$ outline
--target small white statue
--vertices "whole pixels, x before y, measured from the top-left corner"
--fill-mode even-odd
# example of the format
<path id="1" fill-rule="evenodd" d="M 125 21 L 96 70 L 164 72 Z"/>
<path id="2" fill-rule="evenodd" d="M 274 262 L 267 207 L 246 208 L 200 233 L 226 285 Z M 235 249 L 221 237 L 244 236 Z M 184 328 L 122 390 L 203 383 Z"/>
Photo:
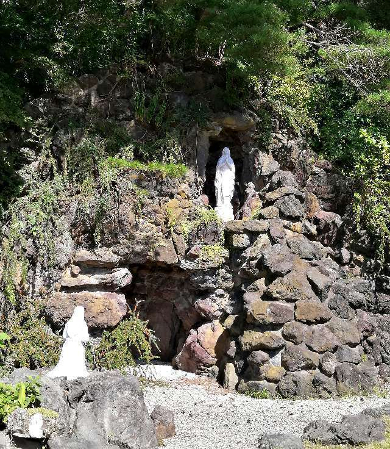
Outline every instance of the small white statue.
<path id="1" fill-rule="evenodd" d="M 43 430 L 43 417 L 41 413 L 37 413 L 32 415 L 30 419 L 29 426 L 29 432 L 30 438 L 37 439 L 42 439 L 44 435 Z"/>
<path id="2" fill-rule="evenodd" d="M 234 192 L 235 178 L 235 167 L 234 162 L 230 156 L 230 152 L 229 148 L 225 147 L 222 152 L 222 155 L 217 162 L 215 182 L 216 208 L 216 212 L 223 222 L 226 222 L 234 219 L 232 201 Z"/>
<path id="3" fill-rule="evenodd" d="M 59 362 L 54 369 L 47 374 L 50 378 L 61 377 L 67 377 L 68 380 L 72 380 L 81 377 L 87 377 L 88 375 L 85 360 L 85 350 L 83 344 L 89 340 L 88 328 L 84 318 L 84 307 L 78 305 L 74 310 L 73 315 L 66 324 L 63 333 L 63 337 L 65 340 L 61 353 Z"/>

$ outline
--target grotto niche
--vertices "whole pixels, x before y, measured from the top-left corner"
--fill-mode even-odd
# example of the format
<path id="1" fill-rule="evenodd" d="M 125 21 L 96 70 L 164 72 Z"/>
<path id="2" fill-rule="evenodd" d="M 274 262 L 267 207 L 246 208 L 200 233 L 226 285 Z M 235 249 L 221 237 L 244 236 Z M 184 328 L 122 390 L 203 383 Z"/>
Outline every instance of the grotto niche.
<path id="1" fill-rule="evenodd" d="M 148 320 L 150 326 L 154 331 L 158 340 L 158 350 L 155 354 L 163 361 L 170 362 L 179 350 L 190 330 L 196 326 L 202 319 L 194 306 L 198 294 L 191 285 L 188 274 L 183 270 L 177 267 L 150 264 L 136 267 L 132 267 L 133 279 L 130 291 L 126 294 L 127 300 L 132 307 L 137 306 L 142 318 Z"/>
<path id="2" fill-rule="evenodd" d="M 205 169 L 203 192 L 208 198 L 209 205 L 213 208 L 217 208 L 217 201 L 215 187 L 215 183 L 217 172 L 217 165 L 220 158 L 225 147 L 229 149 L 230 153 L 230 157 L 233 162 L 235 169 L 235 177 L 233 197 L 232 198 L 231 203 L 233 207 L 233 219 L 238 217 L 240 208 L 244 201 L 245 187 L 241 187 L 241 182 L 243 167 L 243 160 L 244 156 L 240 145 L 236 145 L 230 141 L 222 141 L 210 140 L 210 146 L 208 152 L 207 163 Z"/>
<path id="3" fill-rule="evenodd" d="M 232 200 L 234 195 L 235 185 L 235 165 L 230 155 L 230 151 L 228 147 L 226 147 L 222 150 L 222 154 L 217 163 L 214 187 L 215 185 L 216 207 L 216 211 L 218 215 L 223 222 L 226 222 L 234 219 Z"/>

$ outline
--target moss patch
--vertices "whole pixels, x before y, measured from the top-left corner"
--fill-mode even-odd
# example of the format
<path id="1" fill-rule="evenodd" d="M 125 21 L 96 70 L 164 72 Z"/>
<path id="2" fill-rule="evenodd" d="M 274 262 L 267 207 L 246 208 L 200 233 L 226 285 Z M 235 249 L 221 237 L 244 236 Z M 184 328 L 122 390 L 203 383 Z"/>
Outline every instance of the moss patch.
<path id="1" fill-rule="evenodd" d="M 55 419 L 59 417 L 59 414 L 56 412 L 52 410 L 45 408 L 41 407 L 37 407 L 35 408 L 31 408 L 27 410 L 29 415 L 32 416 L 39 413 L 44 417 L 51 419 Z"/>
<path id="2" fill-rule="evenodd" d="M 175 178 L 180 178 L 185 176 L 188 170 L 186 166 L 181 164 L 154 162 L 145 163 L 140 161 L 134 160 L 130 161 L 125 159 L 119 158 L 110 157 L 106 159 L 106 164 L 111 168 L 120 170 L 131 169 L 141 171 L 152 172 L 156 172 L 168 177 Z"/>

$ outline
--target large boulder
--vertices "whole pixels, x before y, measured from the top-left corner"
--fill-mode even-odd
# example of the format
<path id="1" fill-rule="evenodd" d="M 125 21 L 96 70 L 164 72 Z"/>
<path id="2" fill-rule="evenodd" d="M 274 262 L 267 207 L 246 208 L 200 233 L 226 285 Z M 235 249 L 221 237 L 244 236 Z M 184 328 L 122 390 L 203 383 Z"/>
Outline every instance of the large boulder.
<path id="1" fill-rule="evenodd" d="M 286 231 L 284 227 L 283 221 L 278 218 L 274 218 L 274 219 L 269 220 L 269 234 L 271 239 L 273 243 L 279 244 L 283 244 L 285 241 L 286 235 Z"/>
<path id="2" fill-rule="evenodd" d="M 263 219 L 274 219 L 279 217 L 279 210 L 277 207 L 273 206 L 269 206 L 258 210 L 258 216 Z"/>
<path id="3" fill-rule="evenodd" d="M 282 366 L 288 371 L 311 370 L 315 369 L 319 364 L 319 355 L 307 349 L 307 348 L 304 344 L 299 345 L 287 344 L 286 348 L 282 355 L 281 360 Z"/>
<path id="4" fill-rule="evenodd" d="M 312 397 L 314 395 L 314 391 L 312 383 L 313 379 L 313 374 L 307 371 L 297 371 L 295 372 L 287 372 L 285 376 L 281 380 L 278 385 L 278 390 L 282 397 L 287 398 L 301 397 L 304 398 Z"/>
<path id="5" fill-rule="evenodd" d="M 227 314 L 231 314 L 234 310 L 234 301 L 232 297 L 222 289 L 216 289 L 216 290 L 197 299 L 194 304 L 194 307 L 201 317 L 210 320 L 214 320 L 219 319 L 222 315 Z"/>
<path id="6" fill-rule="evenodd" d="M 309 348 L 316 352 L 321 353 L 329 351 L 333 351 L 340 343 L 339 339 L 336 336 L 326 325 L 316 325 L 309 328 L 307 333 L 304 337 L 304 341 Z"/>
<path id="7" fill-rule="evenodd" d="M 116 268 L 107 272 L 101 272 L 101 269 L 96 269 L 96 271 L 91 274 L 85 274 L 79 273 L 78 266 L 74 266 L 64 274 L 61 280 L 61 287 L 68 289 L 76 289 L 80 290 L 97 289 L 105 290 L 106 289 L 114 291 L 128 286 L 132 280 L 132 276 L 130 272 L 127 268 Z"/>
<path id="8" fill-rule="evenodd" d="M 333 245 L 339 239 L 340 229 L 342 224 L 342 220 L 340 216 L 334 212 L 330 212 L 319 210 L 314 217 L 314 223 L 317 227 L 320 242 L 327 246 Z"/>
<path id="9" fill-rule="evenodd" d="M 245 221 L 244 222 L 244 229 L 249 232 L 254 233 L 261 233 L 266 232 L 269 228 L 269 224 L 268 220 L 260 220 L 250 219 Z"/>
<path id="10" fill-rule="evenodd" d="M 137 379 L 130 375 L 124 376 L 116 372 L 107 372 L 103 373 L 93 373 L 88 377 L 70 381 L 62 379 L 50 379 L 43 375 L 40 379 L 41 385 L 41 406 L 59 415 L 55 423 L 55 428 L 42 437 L 48 437 L 47 442 L 48 449 L 61 449 L 65 448 L 78 449 L 100 448 L 105 449 L 157 449 L 157 441 L 154 424 L 148 413 L 141 388 Z M 22 369 L 17 371 L 5 381 L 10 382 L 18 382 L 27 380 L 32 371 Z"/>
<path id="11" fill-rule="evenodd" d="M 343 362 L 350 363 L 358 364 L 362 362 L 364 353 L 363 348 L 360 346 L 353 348 L 347 345 L 341 345 L 343 346 L 339 346 L 335 354 L 336 357 L 338 362 L 343 363 Z"/>
<path id="12" fill-rule="evenodd" d="M 228 332 L 217 320 L 212 322 L 204 324 L 196 330 L 191 330 L 181 350 L 175 358 L 175 362 L 178 368 L 188 372 L 200 372 L 207 368 L 211 367 L 219 362 L 229 349 L 230 343 Z"/>
<path id="13" fill-rule="evenodd" d="M 332 317 L 332 313 L 330 311 L 327 306 L 318 301 L 308 300 L 298 300 L 295 305 L 295 319 L 302 322 L 307 323 L 321 323 L 329 321 Z"/>
<path id="14" fill-rule="evenodd" d="M 350 308 L 357 309 L 361 309 L 367 311 L 374 311 L 375 307 L 374 285 L 370 281 L 358 278 L 359 279 L 342 279 L 334 283 L 330 289 L 329 294 L 329 306 L 336 311 L 341 318 L 350 318 L 351 315 Z"/>
<path id="15" fill-rule="evenodd" d="M 334 316 L 325 326 L 334 334 L 341 344 L 355 346 L 359 344 L 361 340 L 361 333 L 357 327 L 356 323 L 338 318 Z"/>
<path id="16" fill-rule="evenodd" d="M 56 412 L 44 409 L 26 409 L 18 408 L 10 414 L 7 420 L 7 431 L 12 438 L 35 439 L 47 439 L 56 431 L 57 427 L 56 423 L 58 416 Z"/>
<path id="17" fill-rule="evenodd" d="M 265 380 L 272 383 L 276 383 L 277 384 L 281 379 L 282 378 L 286 371 L 283 367 L 279 366 L 274 366 L 273 364 L 269 363 L 260 368 L 261 375 L 261 379 L 259 380 Z"/>
<path id="18" fill-rule="evenodd" d="M 378 382 L 378 368 L 369 362 L 363 362 L 357 365 L 353 363 L 344 363 L 340 364 L 335 368 L 335 372 L 338 392 L 342 394 L 353 392 L 361 393 L 363 391 L 371 391 Z"/>
<path id="19" fill-rule="evenodd" d="M 41 370 L 33 371 L 26 368 L 15 369 L 7 378 L 2 379 L 2 382 L 7 383 L 14 384 L 28 381 L 30 377 L 34 377 L 39 376 L 41 403 L 41 407 L 56 413 L 58 414 L 56 421 L 56 433 L 67 433 L 69 428 L 69 423 L 73 418 L 74 411 L 70 409 L 67 397 L 67 393 L 59 381 L 57 380 L 46 377 Z"/>
<path id="20" fill-rule="evenodd" d="M 269 363 L 270 358 L 269 354 L 261 350 L 257 350 L 250 353 L 247 359 L 247 368 L 245 372 L 245 378 L 252 380 L 259 380 L 264 378 L 263 366 Z"/>
<path id="21" fill-rule="evenodd" d="M 287 238 L 287 243 L 293 253 L 299 256 L 300 258 L 309 260 L 316 259 L 321 259 L 324 253 L 324 250 L 321 244 L 317 242 L 311 242 L 308 238 L 303 235 L 298 234 Z"/>
<path id="22" fill-rule="evenodd" d="M 324 374 L 317 370 L 315 371 L 312 384 L 313 384 L 315 395 L 321 398 L 328 398 L 333 397 L 337 395 L 337 391 L 336 382 L 334 377 L 329 377 L 325 374 Z"/>
<path id="23" fill-rule="evenodd" d="M 267 301 L 260 300 L 253 301 L 247 305 L 247 321 L 251 323 L 268 325 L 271 324 L 283 324 L 293 320 L 294 318 L 294 309 L 293 305 L 281 302 Z"/>
<path id="24" fill-rule="evenodd" d="M 270 187 L 273 191 L 274 190 L 280 187 L 289 186 L 293 187 L 298 188 L 298 184 L 292 172 L 288 171 L 280 170 L 273 174 L 273 175 L 270 182 Z"/>
<path id="25" fill-rule="evenodd" d="M 265 200 L 268 202 L 273 202 L 285 196 L 290 195 L 294 195 L 298 197 L 303 198 L 304 196 L 302 192 L 301 192 L 296 188 L 292 186 L 283 186 L 265 194 Z"/>
<path id="26" fill-rule="evenodd" d="M 175 264 L 179 261 L 177 255 L 173 241 L 171 239 L 167 239 L 160 244 L 157 244 L 154 250 L 154 252 L 151 258 L 154 261 L 169 264 Z"/>
<path id="27" fill-rule="evenodd" d="M 80 76 L 77 81 L 81 88 L 84 89 L 89 89 L 98 84 L 99 80 L 95 75 L 91 74 L 85 74 L 81 76 Z"/>
<path id="28" fill-rule="evenodd" d="M 273 350 L 283 348 L 286 342 L 281 336 L 279 332 L 275 332 L 269 331 L 264 332 L 253 330 L 246 330 L 239 339 L 241 345 L 242 351 L 255 351 L 260 349 L 269 350 Z"/>
<path id="29" fill-rule="evenodd" d="M 325 293 L 328 287 L 331 283 L 332 281 L 333 280 L 326 275 L 320 272 L 317 268 L 313 267 L 307 271 L 307 277 L 313 288 L 316 294 L 322 296 L 324 292 Z"/>
<path id="30" fill-rule="evenodd" d="M 308 332 L 308 327 L 304 324 L 296 321 L 292 321 L 285 324 L 282 330 L 282 335 L 284 339 L 289 341 L 298 345 L 304 341 L 305 336 Z"/>
<path id="31" fill-rule="evenodd" d="M 377 309 L 379 313 L 384 314 L 390 314 L 390 295 L 383 293 L 378 293 L 377 296 Z"/>
<path id="32" fill-rule="evenodd" d="M 85 316 L 87 324 L 90 329 L 103 329 L 116 326 L 125 316 L 127 312 L 127 305 L 125 295 L 112 292 L 95 292 L 83 291 L 70 293 L 62 292 L 56 292 L 50 296 L 46 303 L 45 312 L 51 322 L 57 327 L 63 327 L 72 315 L 73 311 L 76 306 L 84 306 L 85 310 Z"/>
<path id="33" fill-rule="evenodd" d="M 113 268 L 118 265 L 121 259 L 120 256 L 114 253 L 110 250 L 106 248 L 98 248 L 93 251 L 89 251 L 84 249 L 77 251 L 74 256 L 73 261 L 76 265 L 82 265 L 90 267 L 98 267 Z"/>
<path id="34" fill-rule="evenodd" d="M 157 441 L 154 426 L 145 406 L 143 395 L 137 379 L 132 376 L 123 376 L 118 373 L 96 373 L 87 378 L 78 380 L 68 384 L 69 391 L 66 397 L 71 408 L 76 411 L 76 420 L 74 429 L 71 433 L 70 442 L 86 441 L 95 443 L 95 447 L 110 445 L 131 449 L 157 448 Z M 66 446 L 68 435 L 59 435 L 50 437 L 49 444 L 50 449 L 55 449 Z"/>
<path id="35" fill-rule="evenodd" d="M 254 127 L 255 123 L 253 120 L 253 118 L 246 114 L 245 115 L 237 111 L 230 113 L 223 113 L 215 114 L 212 118 L 212 122 L 225 129 L 231 130 L 237 132 L 242 132 L 250 130 Z"/>
<path id="36" fill-rule="evenodd" d="M 278 208 L 280 212 L 283 217 L 290 218 L 294 219 L 303 217 L 305 212 L 303 206 L 299 200 L 293 195 L 287 195 L 280 198 L 273 205 Z"/>
<path id="37" fill-rule="evenodd" d="M 334 354 L 330 352 L 325 352 L 322 356 L 320 362 L 320 368 L 322 372 L 326 375 L 330 377 L 334 375 L 337 365 L 338 367 L 338 362 L 335 354 Z"/>
<path id="38" fill-rule="evenodd" d="M 266 292 L 269 297 L 275 300 L 294 302 L 301 300 L 318 300 L 311 287 L 306 277 L 305 273 L 299 270 L 289 272 L 286 276 L 278 278 L 270 284 Z"/>
<path id="39" fill-rule="evenodd" d="M 293 269 L 295 256 L 287 246 L 278 244 L 266 248 L 263 254 L 263 263 L 266 268 L 268 268 L 271 273 L 276 275 L 283 276 L 290 272 Z"/>
<path id="40" fill-rule="evenodd" d="M 340 423 L 332 423 L 325 421 L 315 421 L 309 424 L 304 430 L 303 438 L 316 443 L 320 443 L 325 445 L 338 444 L 361 445 L 385 440 L 386 427 L 382 419 L 370 416 L 362 413 L 352 416 L 345 416 Z"/>
<path id="41" fill-rule="evenodd" d="M 273 156 L 262 152 L 260 154 L 259 152 L 256 162 L 257 168 L 259 173 L 263 176 L 268 176 L 273 174 L 279 170 L 279 164 L 273 157 Z"/>

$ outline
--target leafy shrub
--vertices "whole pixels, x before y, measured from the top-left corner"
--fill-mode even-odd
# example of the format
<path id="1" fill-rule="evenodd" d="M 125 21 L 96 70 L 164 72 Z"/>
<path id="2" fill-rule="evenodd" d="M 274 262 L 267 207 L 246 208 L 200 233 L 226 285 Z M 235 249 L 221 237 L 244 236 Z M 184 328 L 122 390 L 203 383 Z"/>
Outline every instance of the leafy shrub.
<path id="1" fill-rule="evenodd" d="M 386 248 L 390 248 L 390 145 L 387 139 L 383 136 L 378 136 L 370 134 L 367 130 L 361 129 L 361 136 L 366 144 L 366 151 L 360 154 L 355 163 L 353 175 L 360 184 L 360 188 L 355 194 L 354 208 L 358 224 L 368 230 L 372 236 L 376 237 L 377 250 L 377 254 L 383 262 L 385 259 Z"/>
<path id="2" fill-rule="evenodd" d="M 106 155 L 115 155 L 122 152 L 126 148 L 133 144 L 133 139 L 126 128 L 120 125 L 112 120 L 99 120 L 91 124 L 90 134 L 95 135 L 102 139 L 104 143 L 104 147 Z"/>
<path id="3" fill-rule="evenodd" d="M 308 80 L 307 75 L 304 71 L 299 70 L 290 75 L 283 76 L 274 76 L 268 88 L 268 101 L 275 112 L 298 134 L 303 134 L 318 133 L 318 127 L 316 113 L 314 105 L 316 98 L 316 87 Z"/>
<path id="4" fill-rule="evenodd" d="M 62 177 L 55 175 L 54 179 L 42 181 L 35 179 L 30 184 L 26 195 L 17 199 L 10 207 L 6 215 L 8 230 L 2 241 L 1 261 L 3 265 L 0 282 L 6 297 L 14 305 L 23 294 L 29 267 L 29 260 L 26 256 L 27 247 L 32 244 L 35 249 L 43 268 L 51 266 L 55 257 L 54 250 L 54 236 L 61 231 L 61 225 L 54 220 L 59 210 L 60 199 L 64 191 L 64 183 Z"/>
<path id="5" fill-rule="evenodd" d="M 167 97 L 164 87 L 166 86 L 156 87 L 152 95 L 148 96 L 142 91 L 137 91 L 134 100 L 136 118 L 140 121 L 146 124 L 155 126 L 156 128 L 160 128 L 162 126 L 166 113 L 168 105 L 167 102 Z"/>
<path id="6" fill-rule="evenodd" d="M 97 136 L 93 136 L 85 135 L 75 147 L 68 148 L 66 157 L 67 165 L 66 171 L 70 178 L 74 182 L 83 183 L 85 180 L 90 178 L 95 179 L 98 177 L 98 168 L 99 162 L 105 155 L 105 143 L 103 139 Z"/>
<path id="7" fill-rule="evenodd" d="M 385 28 L 390 29 L 390 11 L 387 7 L 388 5 L 387 0 L 368 0 L 366 4 L 367 9 L 372 19 L 378 28 Z"/>
<path id="8" fill-rule="evenodd" d="M 10 76 L 0 71 L 0 136 L 1 136 L 4 126 L 10 124 L 14 124 L 19 126 L 23 126 L 26 118 L 22 108 L 23 95 L 23 91 Z"/>
<path id="9" fill-rule="evenodd" d="M 189 54 L 211 60 L 218 64 L 225 64 L 234 71 L 246 75 L 277 71 L 283 68 L 288 55 L 287 34 L 283 28 L 287 17 L 273 2 L 246 0 L 238 2 L 232 0 L 224 1 L 220 0 L 192 2 L 180 0 L 162 4 L 156 11 L 155 33 L 160 37 L 160 42 L 169 52 L 181 57 Z"/>
<path id="10" fill-rule="evenodd" d="M 380 259 L 384 260 L 385 248 L 389 243 L 390 217 L 389 213 L 390 195 L 389 161 L 390 121 L 390 94 L 384 90 L 364 96 L 350 107 L 342 109 L 337 113 L 327 113 L 327 118 L 321 130 L 323 147 L 324 152 L 327 157 L 339 164 L 342 170 L 355 179 L 354 209 L 358 227 L 368 230 L 375 241 Z M 329 108 L 332 112 L 337 102 Z"/>
<path id="11" fill-rule="evenodd" d="M 334 45 L 320 51 L 320 55 L 323 59 L 323 63 L 326 65 L 328 70 L 335 73 L 337 77 L 353 84 L 359 91 L 367 91 L 372 85 L 379 84 L 382 80 L 387 78 L 390 68 L 390 50 L 387 48 L 388 42 L 385 48 L 382 44 L 378 45 L 347 44 Z"/>
<path id="12" fill-rule="evenodd" d="M 56 365 L 62 342 L 58 336 L 54 335 L 44 319 L 40 314 L 39 309 L 33 304 L 25 303 L 22 310 L 18 311 L 12 310 L 7 313 L 7 316 L 1 324 L 9 336 L 9 339 L 3 351 L 4 363 L 4 369 L 11 369 L 15 367 L 26 367 L 32 369 Z"/>
<path id="13" fill-rule="evenodd" d="M 140 319 L 139 314 L 135 311 L 130 311 L 130 318 L 123 320 L 113 331 L 104 331 L 102 337 L 100 344 L 96 347 L 90 349 L 88 357 L 94 368 L 117 369 L 124 369 L 129 366 L 135 366 L 136 359 L 148 363 L 155 358 L 152 352 L 153 346 L 157 348 L 157 340 L 153 331 L 147 327 L 148 322 Z"/>
<path id="14" fill-rule="evenodd" d="M 164 132 L 163 129 L 159 134 L 159 136 L 151 136 L 143 141 L 137 143 L 134 147 L 134 153 L 137 159 L 147 162 L 160 162 L 164 164 L 179 164 L 183 162 L 184 158 L 180 141 L 180 129 L 176 129 L 173 131 Z"/>
<path id="15" fill-rule="evenodd" d="M 187 130 L 195 124 L 202 128 L 206 125 L 211 113 L 209 107 L 205 103 L 201 101 L 197 101 L 196 99 L 190 98 L 187 106 L 185 107 L 179 106 L 173 111 L 173 115 L 172 119 L 173 123 L 178 125 L 186 130 Z"/>
<path id="16" fill-rule="evenodd" d="M 222 245 L 218 244 L 212 245 L 202 245 L 200 255 L 200 260 L 204 262 L 213 263 L 217 265 L 221 265 L 225 260 L 229 253 Z"/>
<path id="17" fill-rule="evenodd" d="M 19 383 L 15 385 L 0 383 L 0 422 L 6 422 L 9 415 L 17 408 L 27 408 L 37 406 L 40 402 L 39 379 L 30 377 L 28 381 Z"/>
<path id="18" fill-rule="evenodd" d="M 10 338 L 8 334 L 4 332 L 0 332 L 0 350 L 4 349 L 6 347 L 6 343 L 10 340 Z"/>
<path id="19" fill-rule="evenodd" d="M 8 206 L 12 201 L 21 191 L 23 184 L 22 178 L 18 175 L 17 171 L 20 167 L 21 163 L 21 159 L 20 154 L 16 151 L 11 151 L 8 149 L 0 149 L 0 219 L 2 219 Z M 0 130 L 0 138 L 1 136 L 1 128 Z"/>
<path id="20" fill-rule="evenodd" d="M 26 0 L 9 0 L 3 4 L 0 10 L 0 33 L 2 44 L 3 67 L 11 76 L 15 76 L 33 88 L 44 88 L 58 83 L 63 77 L 63 73 L 70 75 L 89 72 L 124 59 L 129 59 L 135 57 L 138 40 L 145 32 L 143 8 L 137 9 L 137 2 L 119 2 L 115 0 L 92 0 L 81 4 L 77 1 L 69 1 L 59 7 L 54 0 L 37 0 L 33 2 Z"/>
<path id="21" fill-rule="evenodd" d="M 269 399 L 271 396 L 269 391 L 265 389 L 260 390 L 256 390 L 250 389 L 244 392 L 245 395 L 255 399 Z"/>
<path id="22" fill-rule="evenodd" d="M 180 231 L 186 239 L 190 236 L 190 234 L 208 226 L 209 225 L 214 224 L 218 230 L 219 234 L 219 240 L 222 245 L 224 237 L 223 234 L 223 224 L 216 211 L 212 207 L 199 206 L 194 209 L 193 215 L 179 222 Z"/>

